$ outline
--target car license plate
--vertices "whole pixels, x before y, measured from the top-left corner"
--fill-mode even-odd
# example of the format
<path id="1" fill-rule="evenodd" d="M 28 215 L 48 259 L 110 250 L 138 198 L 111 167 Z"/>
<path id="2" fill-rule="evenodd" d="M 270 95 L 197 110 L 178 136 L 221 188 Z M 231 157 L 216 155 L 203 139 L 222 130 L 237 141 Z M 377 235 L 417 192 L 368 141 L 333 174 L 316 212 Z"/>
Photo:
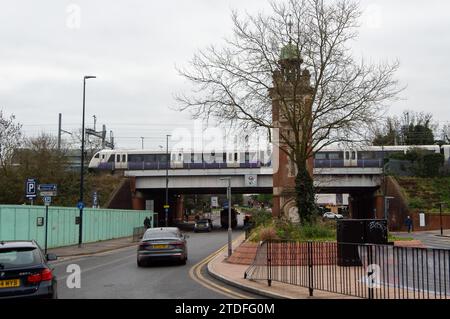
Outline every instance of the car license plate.
<path id="1" fill-rule="evenodd" d="M 168 245 L 166 244 L 157 244 L 153 245 L 153 248 L 158 249 L 163 249 L 168 248 Z"/>
<path id="2" fill-rule="evenodd" d="M 19 287 L 20 285 L 20 280 L 18 279 L 12 279 L 10 280 L 0 280 L 0 289 L 3 288 L 8 288 Z"/>

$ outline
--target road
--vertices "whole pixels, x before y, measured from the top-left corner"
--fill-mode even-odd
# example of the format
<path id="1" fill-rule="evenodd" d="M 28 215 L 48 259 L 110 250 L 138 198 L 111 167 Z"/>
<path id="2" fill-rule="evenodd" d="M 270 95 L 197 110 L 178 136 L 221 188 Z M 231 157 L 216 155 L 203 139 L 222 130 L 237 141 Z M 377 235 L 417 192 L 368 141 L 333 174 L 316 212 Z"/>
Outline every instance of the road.
<path id="1" fill-rule="evenodd" d="M 226 244 L 227 240 L 227 231 L 215 229 L 212 233 L 188 233 L 188 248 L 189 258 L 186 265 L 162 264 L 140 268 L 136 264 L 136 247 L 134 246 L 98 255 L 62 262 L 55 265 L 55 273 L 58 278 L 58 297 L 62 299 L 69 298 L 87 298 L 91 299 L 100 298 L 112 299 L 119 298 L 166 298 L 170 299 L 177 298 L 209 299 L 213 298 L 230 298 L 229 294 L 220 293 L 220 289 L 211 290 L 200 284 L 190 276 L 190 269 L 195 265 Z M 66 284 L 67 276 L 66 268 L 70 264 L 78 264 L 81 269 L 81 287 L 69 289 Z M 234 238 L 241 234 L 241 231 L 234 231 Z M 202 270 L 203 276 L 208 276 L 203 268 Z M 229 290 L 235 291 L 237 290 L 228 286 Z M 218 284 L 211 277 L 210 280 Z M 240 293 L 250 296 L 246 293 Z"/>
<path id="2" fill-rule="evenodd" d="M 444 236 L 440 236 L 440 230 L 437 231 L 419 231 L 410 233 L 402 232 L 392 232 L 393 235 L 399 237 L 408 237 L 412 238 L 416 240 L 420 240 L 425 246 L 429 248 L 442 249 L 450 249 L 450 230 L 444 230 Z"/>

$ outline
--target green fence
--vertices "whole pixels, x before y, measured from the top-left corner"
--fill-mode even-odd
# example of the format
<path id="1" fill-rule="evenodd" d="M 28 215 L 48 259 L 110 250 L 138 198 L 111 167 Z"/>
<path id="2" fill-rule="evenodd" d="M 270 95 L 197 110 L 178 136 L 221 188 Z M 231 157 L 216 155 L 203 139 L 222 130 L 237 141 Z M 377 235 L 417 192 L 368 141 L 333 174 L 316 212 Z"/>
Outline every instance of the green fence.
<path id="1" fill-rule="evenodd" d="M 126 210 L 100 209 L 85 208 L 83 211 L 83 242 L 85 243 L 124 237 L 132 236 L 134 227 L 143 226 L 143 221 L 147 215 L 153 220 L 152 216 L 157 214 L 150 211 Z M 0 205 L 0 240 L 37 240 L 40 245 L 44 247 L 45 237 L 45 226 L 37 226 L 38 217 L 45 217 L 45 206 L 36 206 Z M 50 206 L 48 216 L 49 221 L 48 228 L 48 248 L 73 245 L 78 243 L 79 226 L 75 224 L 76 217 L 80 215 L 78 208 L 56 207 Z"/>

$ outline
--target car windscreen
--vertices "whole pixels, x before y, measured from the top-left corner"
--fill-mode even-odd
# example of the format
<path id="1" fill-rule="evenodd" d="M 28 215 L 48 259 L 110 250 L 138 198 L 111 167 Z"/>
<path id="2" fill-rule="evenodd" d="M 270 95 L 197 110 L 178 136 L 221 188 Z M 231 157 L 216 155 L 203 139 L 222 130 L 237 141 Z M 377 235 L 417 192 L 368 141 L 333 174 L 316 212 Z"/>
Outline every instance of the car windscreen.
<path id="1" fill-rule="evenodd" d="M 25 267 L 37 265 L 42 262 L 40 254 L 37 248 L 33 247 L 26 247 L 22 248 L 0 248 L 0 270 L 4 270 Z"/>
<path id="2" fill-rule="evenodd" d="M 144 234 L 143 239 L 143 240 L 160 239 L 169 239 L 180 238 L 180 235 L 176 233 L 172 232 L 148 232 Z"/>

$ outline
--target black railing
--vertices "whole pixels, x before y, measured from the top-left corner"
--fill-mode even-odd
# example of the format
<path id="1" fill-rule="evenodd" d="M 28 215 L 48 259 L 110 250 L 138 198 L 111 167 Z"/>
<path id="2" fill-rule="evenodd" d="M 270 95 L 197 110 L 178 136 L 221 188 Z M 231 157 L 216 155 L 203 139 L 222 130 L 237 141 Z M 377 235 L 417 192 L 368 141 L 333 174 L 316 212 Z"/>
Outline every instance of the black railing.
<path id="1" fill-rule="evenodd" d="M 265 241 L 259 246 L 255 260 L 245 273 L 246 278 L 254 280 L 267 280 L 268 285 L 275 281 L 308 288 L 311 296 L 314 290 L 319 290 L 362 298 L 377 299 L 450 299 L 450 250 L 406 247 L 400 247 L 389 245 L 361 244 L 328 242 L 302 242 L 280 241 Z"/>

